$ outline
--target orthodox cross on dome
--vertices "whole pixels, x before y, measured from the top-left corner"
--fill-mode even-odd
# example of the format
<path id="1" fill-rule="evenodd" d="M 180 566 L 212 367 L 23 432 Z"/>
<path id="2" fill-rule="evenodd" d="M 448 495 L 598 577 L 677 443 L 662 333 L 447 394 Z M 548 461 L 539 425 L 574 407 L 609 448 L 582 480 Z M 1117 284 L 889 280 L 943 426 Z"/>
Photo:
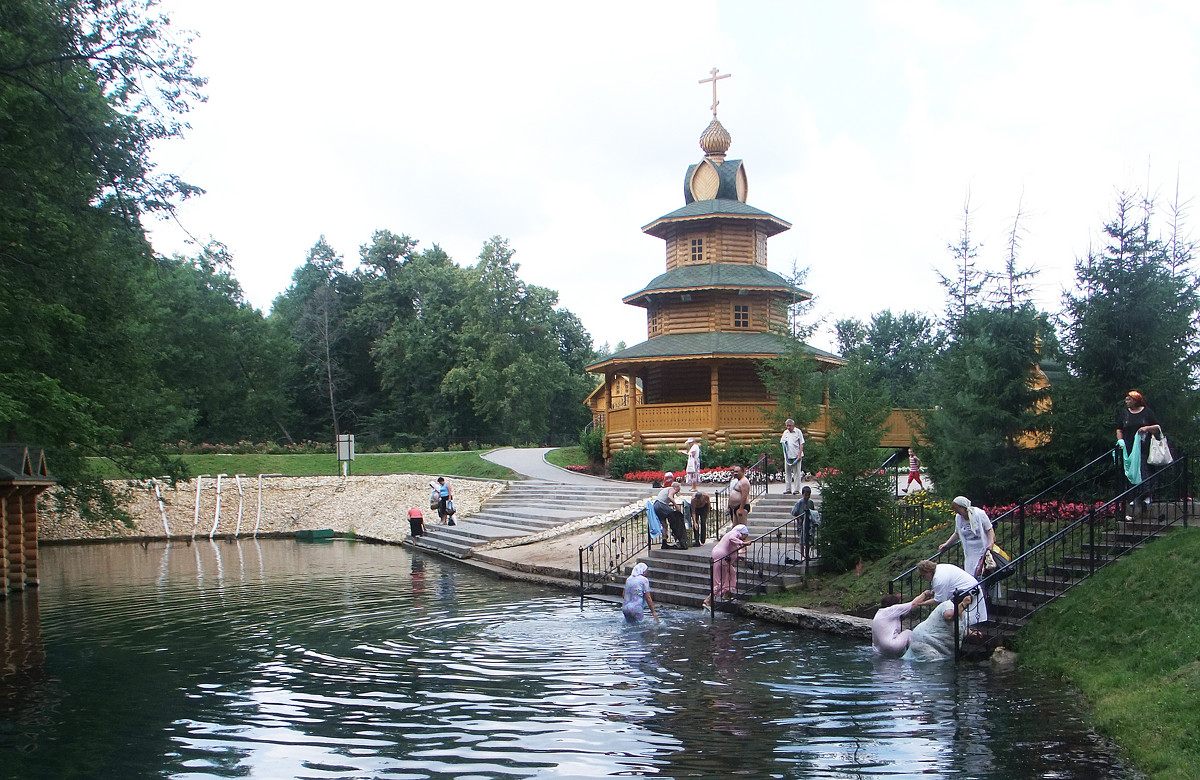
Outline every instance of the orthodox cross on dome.
<path id="1" fill-rule="evenodd" d="M 717 98 L 717 81 L 731 77 L 729 73 L 718 75 L 719 71 L 715 66 L 710 72 L 710 78 L 702 79 L 697 82 L 701 84 L 711 82 L 713 89 L 713 103 L 711 107 L 714 118 L 716 118 L 719 102 Z"/>

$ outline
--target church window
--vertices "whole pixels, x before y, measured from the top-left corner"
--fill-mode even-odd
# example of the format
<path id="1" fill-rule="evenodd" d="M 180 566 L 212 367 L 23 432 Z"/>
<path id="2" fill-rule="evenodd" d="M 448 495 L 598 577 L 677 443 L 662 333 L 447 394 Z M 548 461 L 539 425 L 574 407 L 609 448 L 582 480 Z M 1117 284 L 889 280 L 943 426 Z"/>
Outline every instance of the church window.
<path id="1" fill-rule="evenodd" d="M 733 308 L 733 326 L 736 328 L 749 328 L 749 306 L 745 304 L 735 304 Z"/>
<path id="2" fill-rule="evenodd" d="M 703 262 L 704 256 L 704 238 L 691 238 L 691 263 L 699 263 Z"/>

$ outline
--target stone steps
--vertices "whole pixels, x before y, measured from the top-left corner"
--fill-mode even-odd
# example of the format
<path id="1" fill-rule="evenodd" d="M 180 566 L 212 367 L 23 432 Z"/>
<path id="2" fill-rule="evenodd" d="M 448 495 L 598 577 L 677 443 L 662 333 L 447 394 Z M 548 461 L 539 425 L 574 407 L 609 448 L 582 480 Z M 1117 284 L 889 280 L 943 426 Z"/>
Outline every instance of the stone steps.
<path id="1" fill-rule="evenodd" d="M 637 501 L 643 501 L 652 494 L 649 486 L 617 484 L 578 485 L 528 480 L 508 483 L 503 490 L 487 500 L 473 516 L 458 516 L 456 525 L 425 525 L 425 535 L 415 540 L 411 537 L 405 542 L 414 546 L 459 558 L 470 557 L 472 548 L 499 539 L 519 537 L 549 530 L 574 521 L 607 513 Z"/>

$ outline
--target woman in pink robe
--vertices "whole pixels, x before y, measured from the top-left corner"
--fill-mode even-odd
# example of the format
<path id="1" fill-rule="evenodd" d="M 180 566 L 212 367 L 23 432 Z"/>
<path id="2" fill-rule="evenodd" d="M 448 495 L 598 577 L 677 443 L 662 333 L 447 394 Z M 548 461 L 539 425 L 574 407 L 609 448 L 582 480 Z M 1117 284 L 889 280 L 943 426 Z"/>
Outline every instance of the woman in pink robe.
<path id="1" fill-rule="evenodd" d="M 736 590 L 736 570 L 735 566 L 740 550 L 748 544 L 749 530 L 745 524 L 737 524 L 713 547 L 711 556 L 713 561 L 714 592 L 718 598 L 724 599 L 730 591 Z M 711 608 L 712 593 L 703 603 L 704 607 Z"/>

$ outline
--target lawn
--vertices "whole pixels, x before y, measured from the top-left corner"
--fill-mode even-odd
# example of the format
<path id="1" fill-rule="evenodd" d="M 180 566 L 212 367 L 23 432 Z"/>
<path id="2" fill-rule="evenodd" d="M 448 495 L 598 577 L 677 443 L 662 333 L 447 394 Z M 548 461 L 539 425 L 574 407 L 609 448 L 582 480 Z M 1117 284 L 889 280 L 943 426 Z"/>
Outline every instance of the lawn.
<path id="1" fill-rule="evenodd" d="M 1195 573 L 1200 569 L 1200 528 L 1176 530 L 1125 559 L 1107 567 L 1035 616 L 1018 637 L 1019 664 L 1067 681 L 1082 692 L 1091 705 L 1091 719 L 1099 730 L 1123 747 L 1138 766 L 1153 779 L 1196 778 L 1200 760 L 1200 610 Z"/>
<path id="2" fill-rule="evenodd" d="M 479 457 L 482 451 L 460 452 L 360 454 L 351 464 L 350 474 L 357 475 L 407 473 L 483 478 L 501 480 L 520 479 L 515 472 Z M 229 455 L 217 454 L 180 456 L 193 475 L 202 474 L 214 475 L 220 473 L 254 475 L 262 473 L 275 473 L 290 476 L 333 475 L 340 473 L 339 464 L 333 453 L 321 454 L 270 455 L 264 454 Z M 128 477 L 113 462 L 102 458 L 92 459 L 92 469 L 104 478 L 119 478 Z"/>
<path id="3" fill-rule="evenodd" d="M 553 465 L 565 468 L 568 466 L 588 466 L 588 461 L 583 449 L 581 446 L 576 445 L 574 446 L 564 447 L 551 450 L 545 455 L 545 460 Z"/>

